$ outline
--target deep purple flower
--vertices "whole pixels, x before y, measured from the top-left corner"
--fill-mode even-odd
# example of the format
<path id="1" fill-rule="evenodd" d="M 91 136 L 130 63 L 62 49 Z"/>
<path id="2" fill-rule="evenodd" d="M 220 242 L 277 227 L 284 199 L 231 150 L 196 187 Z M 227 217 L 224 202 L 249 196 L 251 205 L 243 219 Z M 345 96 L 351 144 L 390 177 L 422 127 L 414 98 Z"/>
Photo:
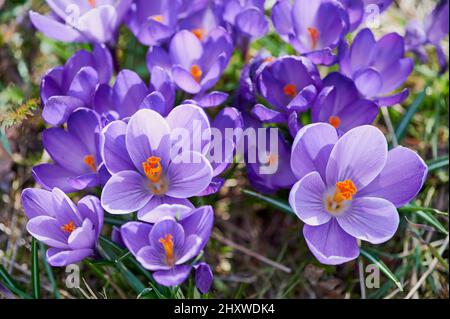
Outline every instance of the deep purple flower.
<path id="1" fill-rule="evenodd" d="M 164 217 L 160 219 L 153 225 L 142 222 L 129 222 L 121 227 L 121 231 L 123 239 L 127 247 L 136 258 L 141 265 L 150 271 L 154 271 L 153 276 L 157 283 L 166 286 L 173 286 L 178 285 L 185 281 L 191 272 L 192 266 L 189 262 L 197 256 L 205 246 L 209 239 L 212 230 L 214 215 L 212 207 L 208 206 L 204 206 L 197 209 L 192 209 L 184 214 L 180 214 L 176 217 Z"/>
<path id="2" fill-rule="evenodd" d="M 225 30 L 221 28 L 217 28 L 210 32 L 203 43 L 192 32 L 185 30 L 179 31 L 173 38 L 170 43 L 169 53 L 160 47 L 151 47 L 147 56 L 147 62 L 149 70 L 159 66 L 166 70 L 172 77 L 177 86 L 188 93 L 195 94 L 203 93 L 214 86 L 217 82 L 228 63 L 233 50 L 231 39 Z"/>
<path id="3" fill-rule="evenodd" d="M 195 265 L 194 264 L 195 272 L 195 283 L 198 290 L 203 294 L 204 294 L 208 293 L 211 287 L 213 280 L 213 275 L 212 271 L 210 267 L 207 263 L 203 262 L 200 263 Z"/>
<path id="4" fill-rule="evenodd" d="M 378 107 L 374 102 L 360 97 L 358 90 L 352 80 L 339 73 L 334 72 L 328 75 L 322 82 L 324 87 L 318 96 L 311 110 L 311 117 L 312 123 L 322 122 L 331 124 L 340 132 L 346 132 L 355 127 L 367 124 L 372 124 L 376 117 L 379 111 Z"/>
<path id="5" fill-rule="evenodd" d="M 415 152 L 403 147 L 397 147 L 388 151 L 386 139 L 380 130 L 373 126 L 366 125 L 354 128 L 339 138 L 334 126 L 323 123 L 307 125 L 300 130 L 293 144 L 291 163 L 292 170 L 299 180 L 292 188 L 289 199 L 290 204 L 296 214 L 305 224 L 302 232 L 311 251 L 322 264 L 340 264 L 356 258 L 359 254 L 357 239 L 377 244 L 387 241 L 394 235 L 399 223 L 399 217 L 396 208 L 405 205 L 415 197 L 424 183 L 427 173 L 427 166 Z"/>
<path id="6" fill-rule="evenodd" d="M 33 167 L 33 175 L 37 182 L 45 188 L 49 190 L 55 187 L 59 188 L 65 192 L 72 192 L 97 186 L 103 183 L 109 176 L 102 162 L 99 151 L 99 135 L 101 128 L 99 116 L 93 110 L 82 108 L 72 113 L 68 119 L 67 124 L 67 130 L 60 128 L 50 128 L 45 130 L 42 135 L 42 140 L 44 148 L 49 154 L 54 163 L 50 164 L 45 163 Z"/>
<path id="7" fill-rule="evenodd" d="M 128 123 L 121 121 L 114 121 L 107 125 L 102 133 L 101 152 L 106 167 L 112 176 L 103 189 L 101 199 L 103 207 L 109 212 L 115 214 L 123 214 L 138 211 L 138 217 L 150 212 L 161 203 L 189 205 L 188 198 L 196 195 L 205 189 L 211 182 L 214 170 L 202 151 L 209 142 L 207 138 L 203 141 L 202 136 L 208 135 L 210 128 L 209 120 L 202 109 L 194 105 L 181 105 L 172 110 L 166 119 L 156 112 L 148 109 L 139 110 L 129 119 Z M 193 123 L 199 126 L 194 128 Z M 183 133 L 180 138 L 179 133 Z"/>
<path id="8" fill-rule="evenodd" d="M 30 234 L 38 240 L 49 246 L 46 257 L 49 264 L 53 266 L 65 266 L 69 264 L 76 263 L 93 254 L 99 236 L 103 225 L 103 217 L 104 213 L 100 203 L 99 199 L 93 196 L 84 196 L 76 206 L 64 192 L 57 188 L 51 190 L 35 189 L 27 188 L 22 193 L 22 204 L 29 220 L 27 224 L 27 229 Z"/>
<path id="9" fill-rule="evenodd" d="M 78 1 L 68 0 L 64 1 L 60 0 L 45 0 L 52 10 L 50 15 L 44 16 L 36 12 L 30 11 L 30 18 L 33 24 L 36 28 L 47 36 L 56 40 L 68 42 L 92 42 L 101 43 L 114 42 L 120 25 L 133 0 L 104 0 L 100 1 L 92 0 Z"/>
<path id="10" fill-rule="evenodd" d="M 152 109 L 164 116 L 166 116 L 174 106 L 175 98 L 175 86 L 172 82 L 168 74 L 160 67 L 154 67 L 151 72 L 150 88 L 134 71 L 124 69 L 117 75 L 116 80 L 112 88 L 107 84 L 103 84 L 99 85 L 94 95 L 93 101 L 94 109 L 108 121 L 122 119 L 132 116 L 138 109 Z"/>
<path id="11" fill-rule="evenodd" d="M 336 63 L 337 59 L 333 52 L 347 33 L 349 26 L 349 20 L 347 12 L 339 2 L 332 0 L 317 0 L 311 1 L 295 0 L 293 5 L 289 0 L 279 0 L 272 9 L 271 15 L 274 26 L 276 30 L 284 40 L 292 44 L 296 51 L 310 58 L 316 64 L 330 65 Z"/>
<path id="12" fill-rule="evenodd" d="M 44 75 L 41 81 L 40 95 L 44 107 L 42 115 L 44 120 L 49 124 L 57 126 L 64 124 L 67 120 L 68 116 L 76 109 L 80 107 L 92 107 L 93 97 L 98 85 L 105 85 L 110 81 L 113 71 L 113 65 L 112 58 L 108 49 L 103 45 L 95 45 L 92 53 L 84 50 L 77 51 L 66 63 L 64 66 L 57 67 L 52 69 Z"/>
<path id="13" fill-rule="evenodd" d="M 412 71 L 414 63 L 412 59 L 404 57 L 405 50 L 403 37 L 394 32 L 383 36 L 380 40 L 376 41 L 372 32 L 368 29 L 363 29 L 358 33 L 349 50 L 344 44 L 342 47 L 342 55 L 340 63 L 340 69 L 343 74 L 352 79 L 353 79 L 359 91 L 365 98 L 373 100 L 380 106 L 390 106 L 402 102 L 410 92 L 406 89 L 396 94 L 392 94 L 392 92 L 402 86 Z"/>
<path id="14" fill-rule="evenodd" d="M 412 20 L 407 24 L 405 39 L 406 50 L 413 52 L 418 55 L 421 60 L 425 62 L 428 60 L 427 53 L 424 47 L 425 45 L 429 44 L 433 45 L 436 49 L 439 64 L 441 68 L 441 72 L 444 72 L 447 66 L 445 54 L 441 45 L 441 41 L 449 34 L 449 0 L 443 0 L 438 3 L 434 9 L 425 19 L 423 23 L 416 20 Z"/>
<path id="15" fill-rule="evenodd" d="M 257 85 L 259 93 L 274 109 L 270 109 L 258 103 L 252 111 L 252 114 L 262 122 L 281 123 L 286 123 L 291 115 L 299 112 L 303 112 L 311 107 L 321 86 L 320 75 L 315 65 L 308 59 L 304 57 L 286 56 L 274 60 L 266 64 L 264 68 L 259 72 L 257 80 Z"/>

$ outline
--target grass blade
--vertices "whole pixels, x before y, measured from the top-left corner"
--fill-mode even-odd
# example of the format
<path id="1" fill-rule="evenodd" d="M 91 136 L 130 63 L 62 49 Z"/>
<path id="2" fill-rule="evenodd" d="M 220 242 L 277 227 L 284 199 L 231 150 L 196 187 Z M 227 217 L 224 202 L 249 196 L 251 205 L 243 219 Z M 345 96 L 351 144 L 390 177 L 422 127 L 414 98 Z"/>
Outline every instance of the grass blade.
<path id="1" fill-rule="evenodd" d="M 428 212 L 424 211 L 417 211 L 416 214 L 422 219 L 428 223 L 433 226 L 439 231 L 444 234 L 449 235 L 449 233 L 445 226 L 444 226 L 432 215 Z"/>
<path id="2" fill-rule="evenodd" d="M 14 294 L 23 299 L 32 299 L 32 297 L 22 290 L 18 284 L 12 279 L 6 270 L 1 264 L 0 267 L 0 280 L 8 290 L 12 292 Z"/>
<path id="3" fill-rule="evenodd" d="M 38 242 L 34 237 L 32 240 L 32 265 L 31 270 L 32 284 L 33 298 L 36 299 L 41 299 L 40 278 L 39 261 L 39 257 L 38 252 L 39 254 Z"/>
<path id="4" fill-rule="evenodd" d="M 360 251 L 361 255 L 371 262 L 377 265 L 380 270 L 391 280 L 396 284 L 400 291 L 404 291 L 401 283 L 400 282 L 387 266 L 377 257 L 373 255 L 367 251 L 361 248 Z"/>
<path id="5" fill-rule="evenodd" d="M 424 101 L 426 96 L 426 91 L 427 87 L 425 87 L 418 95 L 413 102 L 403 117 L 401 121 L 398 125 L 395 132 L 398 142 L 399 142 L 403 139 L 406 134 L 407 128 L 416 112 L 417 112 Z"/>
<path id="6" fill-rule="evenodd" d="M 433 160 L 427 162 L 428 170 L 430 172 L 443 168 L 449 166 L 449 157 L 448 155 L 446 156 L 440 157 Z"/>
<path id="7" fill-rule="evenodd" d="M 295 215 L 294 211 L 292 209 L 289 205 L 288 203 L 278 199 L 274 199 L 246 189 L 242 189 L 242 192 L 245 194 L 258 199 L 267 203 L 273 207 L 278 209 L 286 213 Z"/>
<path id="8" fill-rule="evenodd" d="M 39 242 L 40 251 L 41 251 L 42 262 L 44 266 L 47 276 L 52 287 L 53 293 L 56 299 L 60 299 L 60 294 L 58 290 L 56 281 L 54 277 L 53 271 L 51 267 L 46 260 L 45 255 L 46 257 L 46 251 L 45 247 L 43 243 Z"/>
<path id="9" fill-rule="evenodd" d="M 423 211 L 438 215 L 444 216 L 448 216 L 448 214 L 447 212 L 443 212 L 433 208 L 407 205 L 400 208 L 398 208 L 398 211 L 402 213 L 407 213 L 412 212 Z"/>

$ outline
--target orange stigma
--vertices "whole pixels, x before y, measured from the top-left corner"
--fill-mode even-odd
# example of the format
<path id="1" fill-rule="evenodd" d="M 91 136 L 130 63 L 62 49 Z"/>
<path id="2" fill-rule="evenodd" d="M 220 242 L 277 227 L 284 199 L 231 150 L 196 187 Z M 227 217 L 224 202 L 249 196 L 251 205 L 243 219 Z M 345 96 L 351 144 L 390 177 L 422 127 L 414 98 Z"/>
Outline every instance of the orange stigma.
<path id="1" fill-rule="evenodd" d="M 90 154 L 84 157 L 84 162 L 95 174 L 97 171 L 97 169 L 94 157 L 92 157 L 94 156 Z"/>
<path id="2" fill-rule="evenodd" d="M 355 185 L 351 180 L 348 179 L 344 181 L 340 181 L 336 183 L 336 190 L 334 194 L 333 199 L 335 202 L 340 203 L 344 201 L 352 200 L 353 196 L 357 193 L 357 189 Z"/>
<path id="3" fill-rule="evenodd" d="M 329 119 L 329 124 L 330 124 L 335 128 L 337 129 L 340 125 L 341 121 L 339 117 L 337 116 L 330 116 Z"/>
<path id="4" fill-rule="evenodd" d="M 96 6 L 96 0 L 87 0 L 87 1 L 92 8 L 95 8 Z"/>
<path id="5" fill-rule="evenodd" d="M 290 97 L 293 98 L 297 95 L 297 90 L 295 85 L 291 84 L 288 84 L 284 86 L 283 91 L 285 95 Z"/>
<path id="6" fill-rule="evenodd" d="M 76 229 L 75 225 L 73 221 L 68 222 L 70 223 L 64 224 L 65 225 L 61 226 L 61 230 L 70 234 L 71 233 Z"/>
<path id="7" fill-rule="evenodd" d="M 155 15 L 157 16 L 153 16 L 152 19 L 156 21 L 161 23 L 162 22 L 164 21 L 164 17 L 161 15 Z"/>
<path id="8" fill-rule="evenodd" d="M 277 163 L 279 159 L 278 155 L 272 154 L 273 153 L 269 154 L 268 158 L 268 162 L 267 162 L 269 166 L 273 166 L 273 165 L 277 164 Z"/>
<path id="9" fill-rule="evenodd" d="M 171 234 L 167 234 L 163 237 L 165 238 L 160 238 L 159 241 L 162 245 L 164 249 L 166 257 L 166 262 L 168 266 L 172 266 L 175 264 L 174 251 L 174 246 L 173 237 Z"/>
<path id="10" fill-rule="evenodd" d="M 200 41 L 205 37 L 206 33 L 204 29 L 200 28 L 195 28 L 197 29 L 193 29 L 192 32 Z"/>
<path id="11" fill-rule="evenodd" d="M 158 183 L 161 179 L 163 171 L 163 170 L 162 166 L 160 162 L 162 160 L 158 157 L 154 156 L 147 158 L 147 161 L 142 163 L 143 168 L 145 174 L 149 180 L 153 183 Z"/>
<path id="12" fill-rule="evenodd" d="M 275 59 L 271 56 L 267 57 L 263 60 L 266 64 L 267 63 L 271 62 Z"/>
<path id="13" fill-rule="evenodd" d="M 316 49 L 318 42 L 319 35 L 319 31 L 314 27 L 308 27 L 307 30 L 309 34 L 311 41 L 311 47 L 313 50 Z"/>
<path id="14" fill-rule="evenodd" d="M 190 71 L 191 74 L 197 82 L 201 82 L 202 72 L 201 67 L 196 64 L 193 64 Z"/>

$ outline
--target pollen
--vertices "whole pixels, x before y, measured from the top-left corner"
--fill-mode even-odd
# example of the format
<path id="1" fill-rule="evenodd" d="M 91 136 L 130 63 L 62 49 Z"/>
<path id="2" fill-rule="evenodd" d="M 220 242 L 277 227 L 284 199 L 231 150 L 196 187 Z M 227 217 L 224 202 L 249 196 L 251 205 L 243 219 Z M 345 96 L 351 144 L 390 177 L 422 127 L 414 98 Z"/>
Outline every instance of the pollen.
<path id="1" fill-rule="evenodd" d="M 160 162 L 162 160 L 158 157 L 154 156 L 147 158 L 147 161 L 142 163 L 142 166 L 144 170 L 144 172 L 148 179 L 153 183 L 158 183 L 161 179 L 163 171 L 163 170 L 162 166 Z"/>
<path id="2" fill-rule="evenodd" d="M 75 223 L 72 221 L 68 222 L 70 223 L 64 224 L 65 225 L 61 226 L 61 230 L 70 234 L 71 233 L 75 230 L 76 226 L 75 228 Z"/>
<path id="3" fill-rule="evenodd" d="M 190 71 L 191 74 L 197 82 L 200 82 L 203 73 L 200 67 L 196 64 L 193 64 Z"/>
<path id="4" fill-rule="evenodd" d="M 319 31 L 314 27 L 308 27 L 307 30 L 309 34 L 311 42 L 311 47 L 313 50 L 316 49 L 318 43 L 319 35 Z"/>
<path id="5" fill-rule="evenodd" d="M 95 8 L 96 6 L 96 0 L 87 0 L 87 1 L 92 8 Z"/>
<path id="6" fill-rule="evenodd" d="M 328 122 L 329 120 L 329 124 L 330 124 L 335 128 L 337 129 L 340 125 L 341 121 L 339 117 L 337 116 L 330 116 Z"/>
<path id="7" fill-rule="evenodd" d="M 84 162 L 95 174 L 97 171 L 97 169 L 94 157 L 94 156 L 90 154 L 84 157 Z"/>
<path id="8" fill-rule="evenodd" d="M 174 251 L 174 247 L 173 236 L 170 234 L 166 234 L 164 237 L 159 239 L 159 243 L 161 243 L 165 252 L 166 258 L 166 262 L 168 266 L 172 266 L 175 264 Z"/>
<path id="9" fill-rule="evenodd" d="M 206 34 L 205 30 L 201 28 L 195 28 L 197 29 L 193 29 L 192 32 L 200 41 L 203 40 Z"/>
<path id="10" fill-rule="evenodd" d="M 157 16 L 153 16 L 152 19 L 156 21 L 161 23 L 162 22 L 164 21 L 164 17 L 161 15 L 155 15 Z"/>
<path id="11" fill-rule="evenodd" d="M 336 190 L 334 194 L 333 199 L 335 202 L 340 203 L 343 201 L 347 201 L 352 199 L 355 194 L 357 193 L 357 189 L 355 185 L 351 180 L 348 179 L 344 181 L 340 181 L 336 183 Z"/>
<path id="12" fill-rule="evenodd" d="M 283 92 L 285 95 L 290 97 L 293 98 L 297 95 L 297 89 L 295 85 L 291 84 L 284 85 Z"/>
<path id="13" fill-rule="evenodd" d="M 278 155 L 274 154 L 269 154 L 268 158 L 268 162 L 267 162 L 269 166 L 272 166 L 277 164 L 279 159 Z"/>
<path id="14" fill-rule="evenodd" d="M 265 63 L 269 63 L 273 61 L 275 59 L 271 56 L 267 57 L 263 60 Z"/>

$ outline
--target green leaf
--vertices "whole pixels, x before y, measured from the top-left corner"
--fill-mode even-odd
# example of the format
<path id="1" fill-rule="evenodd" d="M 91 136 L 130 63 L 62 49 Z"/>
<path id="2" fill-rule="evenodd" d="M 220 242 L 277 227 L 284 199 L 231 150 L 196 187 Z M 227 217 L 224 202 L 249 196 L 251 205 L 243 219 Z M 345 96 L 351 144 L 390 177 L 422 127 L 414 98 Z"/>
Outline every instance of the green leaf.
<path id="1" fill-rule="evenodd" d="M 33 298 L 36 299 L 40 299 L 41 297 L 40 279 L 39 260 L 39 256 L 38 254 L 39 250 L 38 245 L 38 241 L 34 238 L 32 238 L 32 265 L 31 272 L 32 284 Z"/>
<path id="2" fill-rule="evenodd" d="M 378 257 L 373 255 L 367 251 L 360 247 L 360 251 L 361 255 L 371 262 L 377 265 L 377 266 L 388 278 L 394 282 L 401 292 L 402 290 L 403 292 L 403 288 L 401 283 L 400 282 L 387 266 Z"/>
<path id="3" fill-rule="evenodd" d="M 115 226 L 121 226 L 127 222 L 127 221 L 124 220 L 120 220 L 116 218 L 106 217 L 104 219 L 105 224 L 106 223 Z"/>
<path id="4" fill-rule="evenodd" d="M 32 299 L 32 297 L 22 290 L 18 284 L 13 280 L 4 267 L 0 263 L 0 280 L 9 291 L 23 299 Z"/>
<path id="5" fill-rule="evenodd" d="M 54 277 L 53 271 L 51 267 L 48 263 L 45 257 L 46 255 L 46 251 L 45 247 L 43 243 L 39 242 L 40 251 L 41 251 L 42 262 L 44 265 L 45 270 L 47 274 L 47 276 L 52 287 L 53 293 L 56 299 L 60 299 L 60 294 L 57 287 L 57 284 Z"/>
<path id="6" fill-rule="evenodd" d="M 413 117 L 425 100 L 427 87 L 425 87 L 417 96 L 403 117 L 401 121 L 398 125 L 395 132 L 396 137 L 399 142 L 403 139 L 406 134 L 407 128 L 411 121 Z"/>
<path id="7" fill-rule="evenodd" d="M 294 211 L 292 209 L 287 202 L 284 201 L 279 199 L 274 199 L 246 189 L 242 189 L 242 192 L 245 194 L 258 199 L 267 203 L 273 207 L 278 209 L 286 213 L 295 215 Z"/>
<path id="8" fill-rule="evenodd" d="M 433 160 L 427 161 L 428 171 L 431 172 L 445 167 L 449 166 L 449 157 L 448 155 L 446 156 L 440 157 Z"/>
<path id="9" fill-rule="evenodd" d="M 436 228 L 437 230 L 446 235 L 449 235 L 449 233 L 445 226 L 444 226 L 430 213 L 426 211 L 420 210 L 419 209 L 416 213 L 419 217 L 428 223 Z"/>

